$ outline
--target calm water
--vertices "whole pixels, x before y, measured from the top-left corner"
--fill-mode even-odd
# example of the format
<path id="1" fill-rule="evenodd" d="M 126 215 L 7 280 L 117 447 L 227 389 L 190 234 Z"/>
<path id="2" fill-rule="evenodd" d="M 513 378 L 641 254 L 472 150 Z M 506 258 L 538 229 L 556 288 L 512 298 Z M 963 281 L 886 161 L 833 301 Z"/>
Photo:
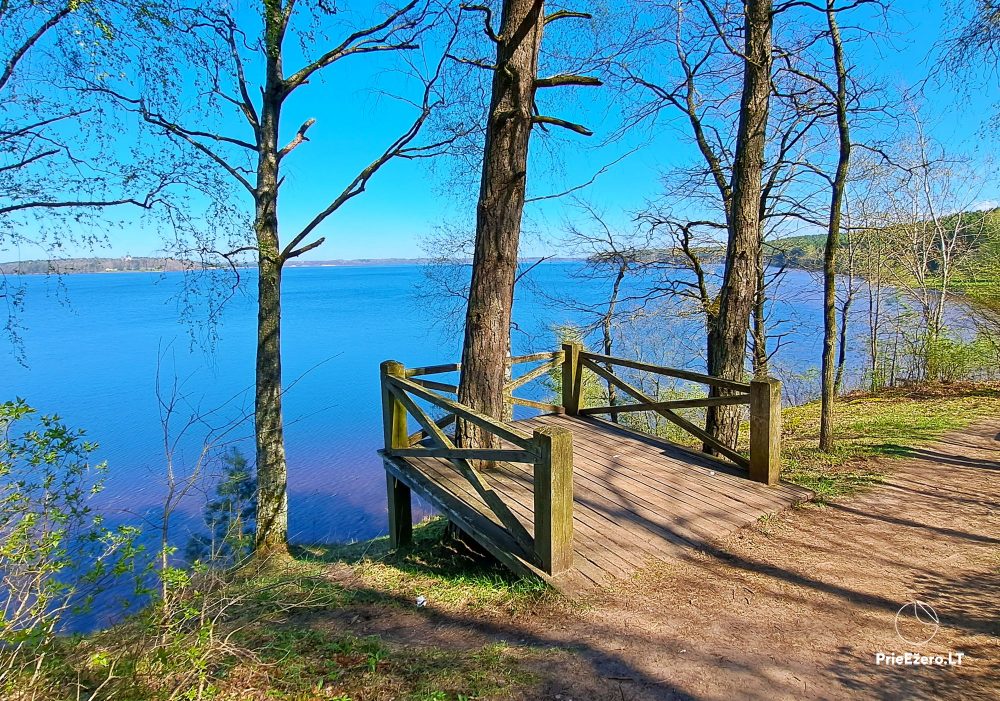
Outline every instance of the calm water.
<path id="1" fill-rule="evenodd" d="M 27 368 L 18 364 L 6 346 L 0 359 L 0 398 L 20 396 L 44 413 L 59 413 L 69 425 L 84 428 L 100 446 L 97 457 L 108 462 L 110 470 L 100 506 L 114 517 L 129 520 L 156 509 L 164 492 L 163 434 L 155 388 L 158 368 L 162 384 L 169 385 L 176 377 L 186 401 L 202 410 L 220 407 L 211 420 L 217 425 L 252 409 L 255 332 L 254 273 L 248 272 L 247 286 L 224 307 L 217 342 L 207 349 L 191 343 L 190 326 L 180 319 L 178 296 L 182 275 L 129 273 L 66 276 L 59 282 L 41 277 L 28 278 L 24 334 Z M 290 529 L 292 541 L 345 541 L 371 537 L 386 532 L 384 476 L 376 451 L 382 442 L 377 369 L 380 361 L 394 358 L 410 366 L 456 361 L 460 341 L 435 327 L 416 297 L 424 276 L 418 266 L 294 268 L 285 273 L 283 338 L 286 432 L 289 471 Z M 819 353 L 820 298 L 810 275 L 793 271 L 785 281 L 774 318 L 789 319 L 790 342 L 779 354 L 779 364 L 800 371 L 816 365 Z M 517 353 L 555 348 L 553 325 L 581 319 L 579 314 L 554 308 L 533 291 L 522 292 L 515 309 Z M 531 274 L 542 289 L 564 289 L 580 299 L 599 299 L 602 284 L 571 279 L 579 264 L 555 263 L 537 267 Z M 697 368 L 702 362 L 689 354 L 700 347 L 680 320 L 657 322 L 675 355 Z M 199 523 L 204 497 L 197 495 L 184 504 L 174 527 L 180 545 Z M 182 445 L 179 465 L 194 459 L 204 433 L 196 428 Z M 252 442 L 244 442 L 246 455 L 253 455 Z M 240 435 L 249 436 L 250 422 L 245 423 Z"/>

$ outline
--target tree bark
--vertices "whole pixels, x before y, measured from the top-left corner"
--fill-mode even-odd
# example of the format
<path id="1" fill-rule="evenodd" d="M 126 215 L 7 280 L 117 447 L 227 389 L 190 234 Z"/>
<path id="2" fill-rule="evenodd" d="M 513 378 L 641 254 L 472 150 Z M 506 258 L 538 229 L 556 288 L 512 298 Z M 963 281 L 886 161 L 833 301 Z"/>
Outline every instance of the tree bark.
<path id="1" fill-rule="evenodd" d="M 847 71 L 844 59 L 843 45 L 834 7 L 834 0 L 827 0 L 826 15 L 830 34 L 837 84 L 835 101 L 839 151 L 836 172 L 831 185 L 831 200 L 829 221 L 824 256 L 824 332 L 822 358 L 821 414 L 819 446 L 822 451 L 831 451 L 834 446 L 833 417 L 836 388 L 835 367 L 835 348 L 838 333 L 836 307 L 836 259 L 839 246 L 843 202 L 851 154 L 850 132 L 847 99 Z"/>
<path id="2" fill-rule="evenodd" d="M 603 351 L 606 356 L 613 356 L 613 321 L 622 282 L 628 270 L 628 264 L 622 261 L 617 271 L 607 309 L 602 321 Z M 606 383 L 608 394 L 608 406 L 617 406 L 617 387 L 609 379 Z M 610 415 L 610 422 L 619 423 L 620 416 L 616 413 Z M 608 372 L 614 374 L 614 367 L 607 363 L 606 368 Z"/>
<path id="3" fill-rule="evenodd" d="M 766 302 L 766 295 L 763 260 L 758 266 L 757 286 L 753 309 L 752 326 L 753 360 L 752 368 L 754 376 L 760 378 L 766 378 L 769 373 L 769 365 L 767 343 Z"/>
<path id="4" fill-rule="evenodd" d="M 497 36 L 497 58 L 493 78 L 477 216 L 475 251 L 467 311 L 458 398 L 460 402 L 492 417 L 502 418 L 505 410 L 504 386 L 510 353 L 510 332 L 514 287 L 517 271 L 519 239 L 525 198 L 528 149 L 532 124 L 535 84 L 544 19 L 543 0 L 503 0 L 500 31 Z M 498 447 L 496 437 L 466 422 L 459 422 L 455 428 L 458 445 L 469 447 Z"/>
<path id="5" fill-rule="evenodd" d="M 282 254 L 280 249 L 277 210 L 279 182 L 278 136 L 281 108 L 285 90 L 281 61 L 281 46 L 284 23 L 278 7 L 265 13 L 266 79 L 262 100 L 258 147 L 258 161 L 254 224 L 258 250 L 258 325 L 256 363 L 255 426 L 258 489 L 255 540 L 255 555 L 262 556 L 287 550 L 287 466 L 283 433 L 281 347 L 280 343 Z"/>
<path id="6" fill-rule="evenodd" d="M 747 335 L 758 282 L 762 236 L 760 210 L 767 121 L 771 88 L 772 40 L 772 0 L 745 0 L 744 75 L 738 128 L 731 179 L 732 203 L 728 226 L 728 242 L 723 282 L 720 293 L 718 314 L 708 330 L 708 374 L 734 380 L 743 380 L 746 371 L 745 366 Z M 728 445 L 735 447 L 741 415 L 736 407 L 709 407 L 705 425 L 709 433 Z"/>

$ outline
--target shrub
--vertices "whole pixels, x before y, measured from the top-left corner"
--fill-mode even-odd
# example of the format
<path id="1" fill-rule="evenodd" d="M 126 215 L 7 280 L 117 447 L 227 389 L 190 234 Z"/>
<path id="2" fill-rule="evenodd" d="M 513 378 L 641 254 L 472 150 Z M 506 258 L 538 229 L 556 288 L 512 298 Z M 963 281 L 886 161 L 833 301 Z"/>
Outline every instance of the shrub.
<path id="1" fill-rule="evenodd" d="M 106 528 L 90 502 L 102 490 L 106 464 L 91 465 L 89 457 L 98 446 L 84 439 L 84 431 L 71 429 L 56 416 L 40 415 L 22 400 L 0 404 L 0 606 L 4 612 L 0 625 L 0 691 L 9 691 L 15 684 L 22 686 L 42 674 L 43 662 L 68 612 L 88 607 L 95 592 L 107 588 L 113 580 L 136 572 L 138 529 L 132 527 Z"/>
<path id="2" fill-rule="evenodd" d="M 924 349 L 926 368 L 926 378 L 932 381 L 949 382 L 986 379 L 996 372 L 997 360 L 997 347 L 982 335 L 970 341 L 955 337 L 941 336 L 934 339 L 928 339 Z"/>

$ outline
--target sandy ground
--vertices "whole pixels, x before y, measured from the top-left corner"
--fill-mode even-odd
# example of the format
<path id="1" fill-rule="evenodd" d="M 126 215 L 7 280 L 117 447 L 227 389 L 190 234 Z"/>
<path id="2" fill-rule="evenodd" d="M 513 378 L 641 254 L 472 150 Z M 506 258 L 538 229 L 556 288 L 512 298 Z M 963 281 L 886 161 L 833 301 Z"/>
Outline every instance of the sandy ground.
<path id="1" fill-rule="evenodd" d="M 524 698 L 569 700 L 710 699 L 1000 699 L 1000 421 L 994 419 L 885 466 L 893 472 L 887 484 L 832 505 L 798 508 L 739 532 L 710 548 L 671 562 L 653 563 L 633 581 L 574 604 L 554 603 L 501 621 L 429 609 L 364 608 L 346 612 L 331 624 L 347 626 L 359 635 L 376 634 L 401 644 L 470 647 L 493 641 L 565 649 L 572 653 L 545 655 L 532 666 L 541 683 Z M 876 665 L 878 652 L 896 655 L 912 652 L 930 656 L 964 653 L 960 666 Z M 913 601 L 926 602 L 939 620 L 938 626 L 924 608 L 917 619 L 912 605 L 897 617 L 900 608 Z"/>

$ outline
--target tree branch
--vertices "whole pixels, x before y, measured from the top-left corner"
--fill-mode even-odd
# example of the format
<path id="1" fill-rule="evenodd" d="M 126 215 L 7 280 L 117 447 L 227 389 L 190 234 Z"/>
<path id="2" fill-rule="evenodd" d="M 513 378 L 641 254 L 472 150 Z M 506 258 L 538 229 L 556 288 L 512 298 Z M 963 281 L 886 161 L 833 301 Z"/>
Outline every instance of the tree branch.
<path id="1" fill-rule="evenodd" d="M 484 33 L 495 43 L 499 43 L 500 39 L 492 27 L 493 19 L 492 9 L 484 5 L 473 5 L 461 4 L 460 9 L 464 11 L 477 12 L 483 13 L 484 17 Z"/>
<path id="2" fill-rule="evenodd" d="M 301 125 L 295 137 L 284 147 L 278 152 L 278 159 L 281 160 L 299 145 L 303 142 L 309 140 L 306 136 L 306 131 L 316 122 L 315 118 L 310 118 Z"/>
<path id="3" fill-rule="evenodd" d="M 12 76 L 17 65 L 28 51 L 40 40 L 42 36 L 69 15 L 76 3 L 68 3 L 64 7 L 48 19 L 15 50 L 6 64 L 4 71 L 0 76 L 0 89 L 4 88 Z"/>
<path id="4" fill-rule="evenodd" d="M 585 136 L 592 136 L 593 132 L 582 125 L 554 117 L 542 115 L 537 115 L 532 117 L 532 124 L 549 125 L 555 126 L 569 130 Z"/>
<path id="5" fill-rule="evenodd" d="M 412 0 L 406 5 L 392 13 L 381 22 L 366 29 L 358 30 L 347 37 L 342 43 L 319 58 L 301 69 L 285 80 L 285 93 L 289 93 L 307 81 L 312 74 L 321 69 L 348 55 L 379 51 L 408 50 L 417 48 L 416 44 L 405 40 L 399 43 L 389 43 L 390 37 L 402 28 L 391 28 L 385 36 L 378 38 L 371 37 L 391 27 L 394 22 L 408 13 L 418 4 L 419 0 Z"/>
<path id="6" fill-rule="evenodd" d="M 590 76 L 584 76 L 572 74 L 559 74 L 545 78 L 539 78 L 535 80 L 534 85 L 537 88 L 545 88 L 565 86 L 602 86 L 603 82 L 599 78 Z"/>
<path id="7" fill-rule="evenodd" d="M 546 25 L 552 22 L 564 19 L 574 18 L 581 19 L 592 19 L 592 15 L 588 13 L 565 10 L 558 10 L 544 19 L 544 24 Z"/>

